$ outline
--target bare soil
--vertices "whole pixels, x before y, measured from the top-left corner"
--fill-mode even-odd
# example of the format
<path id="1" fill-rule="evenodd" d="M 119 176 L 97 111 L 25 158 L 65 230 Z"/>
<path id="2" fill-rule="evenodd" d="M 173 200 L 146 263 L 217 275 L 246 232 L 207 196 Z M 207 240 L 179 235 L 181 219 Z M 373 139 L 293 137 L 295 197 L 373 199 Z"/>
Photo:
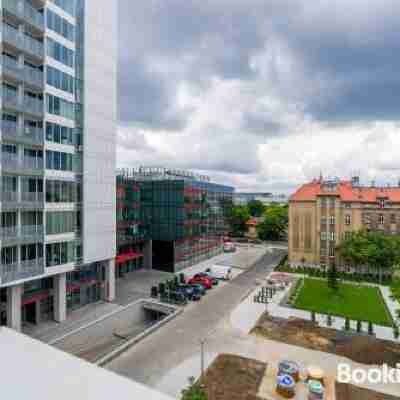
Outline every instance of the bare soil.
<path id="1" fill-rule="evenodd" d="M 378 339 L 372 336 L 364 336 L 347 333 L 327 328 L 319 327 L 309 321 L 294 318 L 290 319 L 283 319 L 269 316 L 264 314 L 250 333 L 273 340 L 282 342 L 307 348 L 326 352 L 346 357 L 356 362 L 371 365 L 380 365 L 384 363 L 396 368 L 396 364 L 400 359 L 400 344 L 389 341 Z"/>
<path id="2" fill-rule="evenodd" d="M 341 383 L 337 382 L 335 386 L 336 394 L 336 399 L 341 400 L 399 400 L 400 398 L 396 397 L 386 394 L 375 392 L 370 390 L 357 387 L 353 385 Z"/>
<path id="3" fill-rule="evenodd" d="M 265 373 L 267 364 L 254 360 L 230 354 L 220 354 L 209 367 L 206 372 L 203 379 L 200 380 L 200 384 L 204 385 L 206 391 L 208 396 L 208 400 L 260 400 L 257 396 L 258 388 Z"/>

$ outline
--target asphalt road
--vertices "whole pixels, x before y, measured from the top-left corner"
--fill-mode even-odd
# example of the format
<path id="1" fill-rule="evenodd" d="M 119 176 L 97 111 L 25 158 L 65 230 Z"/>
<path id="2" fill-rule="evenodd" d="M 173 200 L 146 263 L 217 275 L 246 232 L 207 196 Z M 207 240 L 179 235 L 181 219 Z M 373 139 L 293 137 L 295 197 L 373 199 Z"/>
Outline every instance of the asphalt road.
<path id="1" fill-rule="evenodd" d="M 181 364 L 186 360 L 199 352 L 199 341 L 210 334 L 218 325 L 241 301 L 250 291 L 255 288 L 257 279 L 264 278 L 274 267 L 287 252 L 280 249 L 270 250 L 250 268 L 225 285 L 211 290 L 200 302 L 190 304 L 181 315 L 136 345 L 109 364 L 106 368 L 125 376 L 150 386 L 156 386 L 162 378 L 169 371 Z"/>

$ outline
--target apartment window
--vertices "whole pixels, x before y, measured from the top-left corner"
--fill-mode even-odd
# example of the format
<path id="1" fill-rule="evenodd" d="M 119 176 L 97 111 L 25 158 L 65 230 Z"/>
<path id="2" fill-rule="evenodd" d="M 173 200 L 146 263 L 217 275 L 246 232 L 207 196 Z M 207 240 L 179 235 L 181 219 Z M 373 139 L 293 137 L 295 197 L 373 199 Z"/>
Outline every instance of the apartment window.
<path id="1" fill-rule="evenodd" d="M 353 232 L 349 231 L 345 231 L 344 236 L 345 239 L 347 240 L 351 238 L 351 233 Z"/>
<path id="2" fill-rule="evenodd" d="M 46 169 L 53 170 L 57 170 L 73 172 L 73 155 L 68 153 L 52 151 L 48 150 L 46 152 Z"/>
<path id="3" fill-rule="evenodd" d="M 331 246 L 329 248 L 329 255 L 330 257 L 334 257 L 335 255 L 335 247 Z"/>
<path id="4" fill-rule="evenodd" d="M 326 223 L 326 218 L 327 220 L 326 216 L 321 216 L 321 224 L 325 225 Z"/>
<path id="5" fill-rule="evenodd" d="M 76 212 L 48 212 L 46 215 L 46 234 L 49 235 L 57 234 L 70 233 L 75 232 L 76 228 Z"/>
<path id="6" fill-rule="evenodd" d="M 75 107 L 74 103 L 65 100 L 56 96 L 51 95 L 47 93 L 47 112 L 50 114 L 60 116 L 67 119 L 74 120 L 75 118 Z"/>
<path id="7" fill-rule="evenodd" d="M 327 240 L 327 232 L 321 232 L 321 240 Z"/>
<path id="8" fill-rule="evenodd" d="M 330 216 L 329 221 L 330 221 L 330 225 L 334 225 L 335 223 L 335 216 Z"/>
<path id="9" fill-rule="evenodd" d="M 73 94 L 74 92 L 74 77 L 57 69 L 47 65 L 47 84 L 56 88 L 63 91 Z"/>
<path id="10" fill-rule="evenodd" d="M 46 245 L 46 267 L 50 267 L 55 266 L 66 264 L 75 261 L 75 242 L 62 242 L 60 243 L 52 243 Z"/>
<path id="11" fill-rule="evenodd" d="M 321 207 L 326 207 L 327 205 L 327 199 L 323 197 L 321 199 Z"/>
<path id="12" fill-rule="evenodd" d="M 52 11 L 53 10 L 47 9 L 47 27 L 65 38 L 73 42 L 74 40 L 74 26 L 66 20 L 57 14 Z"/>
<path id="13" fill-rule="evenodd" d="M 73 145 L 74 143 L 73 136 L 74 138 L 74 129 L 68 127 L 62 126 L 58 124 L 47 122 L 46 125 L 46 140 L 57 143 L 69 145 Z"/>
<path id="14" fill-rule="evenodd" d="M 326 256 L 326 247 L 324 246 L 325 247 L 321 247 L 320 250 L 320 255 L 322 256 Z"/>
<path id="15" fill-rule="evenodd" d="M 344 207 L 347 208 L 351 208 L 351 203 L 344 203 Z"/>
<path id="16" fill-rule="evenodd" d="M 384 216 L 383 214 L 379 214 L 378 219 L 378 221 L 379 225 L 383 225 L 384 223 Z"/>
<path id="17" fill-rule="evenodd" d="M 3 247 L 1 250 L 1 261 L 2 265 L 8 265 L 17 263 L 17 250 L 18 252 L 17 246 L 12 246 L 14 247 Z"/>
<path id="18" fill-rule="evenodd" d="M 363 223 L 366 224 L 370 224 L 371 220 L 370 214 L 363 214 Z"/>
<path id="19" fill-rule="evenodd" d="M 384 208 L 385 206 L 385 199 L 379 199 L 379 208 Z"/>
<path id="20" fill-rule="evenodd" d="M 351 215 L 347 214 L 345 216 L 345 223 L 346 225 L 350 225 L 351 223 Z"/>
<path id="21" fill-rule="evenodd" d="M 334 241 L 335 239 L 335 231 L 334 233 L 333 231 L 329 233 L 329 237 L 331 241 Z"/>
<path id="22" fill-rule="evenodd" d="M 51 0 L 53 3 L 59 7 L 72 16 L 75 16 L 75 8 L 76 0 Z"/>
<path id="23" fill-rule="evenodd" d="M 395 224 L 396 222 L 396 216 L 395 214 L 391 214 L 390 216 L 390 220 L 391 224 Z"/>
<path id="24" fill-rule="evenodd" d="M 76 198 L 76 183 L 72 182 L 53 180 L 46 180 L 46 203 L 66 203 L 75 202 Z"/>
<path id="25" fill-rule="evenodd" d="M 74 68 L 74 51 L 64 46 L 50 38 L 47 38 L 47 55 L 52 58 L 61 63 L 71 68 Z"/>
<path id="26" fill-rule="evenodd" d="M 43 256 L 43 246 L 42 244 L 34 243 L 36 244 L 22 245 L 21 248 L 21 260 L 22 262 L 27 261 L 32 261 L 37 259 L 41 259 Z"/>
<path id="27" fill-rule="evenodd" d="M 332 197 L 329 199 L 330 205 L 330 207 L 335 207 L 335 199 L 336 198 Z"/>

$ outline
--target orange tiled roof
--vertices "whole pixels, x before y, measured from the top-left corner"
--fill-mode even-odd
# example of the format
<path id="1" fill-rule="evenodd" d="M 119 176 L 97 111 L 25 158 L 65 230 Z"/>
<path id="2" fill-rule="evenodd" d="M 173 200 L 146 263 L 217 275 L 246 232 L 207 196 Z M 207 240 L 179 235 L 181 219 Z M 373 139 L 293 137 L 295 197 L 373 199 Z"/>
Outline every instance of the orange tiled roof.
<path id="1" fill-rule="evenodd" d="M 321 195 L 328 196 L 339 196 L 342 201 L 357 202 L 377 202 L 379 198 L 384 198 L 388 201 L 393 202 L 400 202 L 400 187 L 372 187 L 352 186 L 351 181 L 342 181 L 338 182 L 334 191 L 321 190 L 321 182 L 315 180 L 311 182 L 303 185 L 290 197 L 290 201 L 311 201 L 316 200 L 317 196 Z"/>

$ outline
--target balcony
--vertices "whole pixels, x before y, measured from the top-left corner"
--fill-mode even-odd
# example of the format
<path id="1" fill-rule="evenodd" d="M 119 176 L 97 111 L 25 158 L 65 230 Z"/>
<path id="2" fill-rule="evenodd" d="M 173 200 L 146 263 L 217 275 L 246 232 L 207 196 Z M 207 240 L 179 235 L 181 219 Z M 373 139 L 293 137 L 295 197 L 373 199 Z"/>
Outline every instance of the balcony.
<path id="1" fill-rule="evenodd" d="M 3 108 L 10 109 L 16 112 L 23 112 L 23 105 L 21 101 L 19 99 L 18 92 L 3 86 L 3 92 L 2 96 Z"/>
<path id="2" fill-rule="evenodd" d="M 11 192 L 3 191 L 1 194 L 2 210 L 11 210 L 22 209 L 26 210 L 39 209 L 44 209 L 44 192 L 21 192 L 20 197 L 17 192 Z"/>
<path id="3" fill-rule="evenodd" d="M 41 241 L 44 239 L 44 234 L 43 236 L 44 231 L 42 225 L 22 225 L 21 228 L 21 240 L 25 242 L 28 241 L 36 242 Z"/>
<path id="4" fill-rule="evenodd" d="M 25 65 L 24 70 L 24 82 L 32 86 L 43 89 L 44 86 L 43 73 L 42 71 L 36 68 L 28 67 L 30 66 Z"/>
<path id="5" fill-rule="evenodd" d="M 20 280 L 27 279 L 38 276 L 44 274 L 44 262 L 43 258 L 38 258 L 38 259 L 22 261 L 19 263 L 15 263 L 0 265 L 0 283 L 4 284 Z"/>
<path id="6" fill-rule="evenodd" d="M 19 0 L 2 0 L 3 8 L 7 14 L 9 14 L 16 18 L 29 24 L 33 27 L 43 32 L 44 30 L 44 19 L 43 14 L 39 13 L 32 5 L 25 1 Z"/>
<path id="7" fill-rule="evenodd" d="M 4 227 L 0 228 L 0 232 L 1 236 L 2 246 L 7 246 L 15 244 L 18 238 L 18 230 L 17 226 L 12 226 L 10 227 Z"/>
<path id="8" fill-rule="evenodd" d="M 17 82 L 22 82 L 24 77 L 24 73 L 23 69 L 19 66 L 18 62 L 13 58 L 5 55 L 3 55 L 2 60 L 2 69 L 3 67 L 2 73 L 6 76 Z"/>
<path id="9" fill-rule="evenodd" d="M 24 97 L 24 101 L 23 108 L 25 113 L 28 113 L 37 116 L 42 117 L 44 113 L 44 106 L 43 101 L 33 97 L 25 95 Z"/>
<path id="10" fill-rule="evenodd" d="M 2 131 L 2 139 L 11 142 L 35 145 L 44 145 L 43 129 L 29 126 L 21 127 L 16 123 L 11 121 L 2 121 L 1 129 Z"/>
<path id="11" fill-rule="evenodd" d="M 44 48 L 43 43 L 31 37 L 20 32 L 12 26 L 3 23 L 3 41 L 9 45 L 36 58 L 43 60 L 44 56 Z"/>
<path id="12" fill-rule="evenodd" d="M 42 158 L 28 157 L 24 157 L 20 160 L 16 154 L 3 152 L 1 160 L 2 169 L 11 173 L 30 174 L 36 174 L 44 172 L 44 164 Z"/>

